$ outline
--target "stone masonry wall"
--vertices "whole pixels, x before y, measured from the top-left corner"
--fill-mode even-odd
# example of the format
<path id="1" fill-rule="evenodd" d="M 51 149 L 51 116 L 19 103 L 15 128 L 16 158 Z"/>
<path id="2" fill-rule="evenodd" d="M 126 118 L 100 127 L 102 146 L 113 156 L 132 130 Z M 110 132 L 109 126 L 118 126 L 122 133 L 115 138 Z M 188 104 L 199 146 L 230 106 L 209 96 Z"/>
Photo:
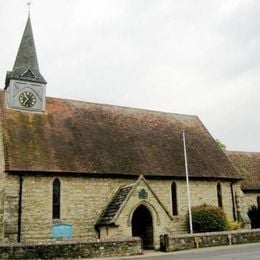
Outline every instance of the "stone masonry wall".
<path id="1" fill-rule="evenodd" d="M 212 205 L 218 206 L 217 197 L 217 181 L 200 181 L 192 180 L 190 182 L 191 204 L 192 206 L 196 206 L 200 205 L 204 203 Z M 185 217 L 188 211 L 187 192 L 186 180 L 177 180 L 175 181 L 177 188 L 177 195 L 178 215 L 173 217 L 172 225 L 173 225 L 174 234 L 182 234 L 187 232 L 186 226 L 184 225 L 185 221 Z M 171 191 L 171 187 L 172 181 L 164 181 L 154 180 L 149 182 L 150 186 L 154 191 L 167 208 L 170 213 L 172 213 Z M 232 201 L 230 183 L 228 182 L 220 182 L 221 184 L 222 191 L 223 209 L 227 215 L 228 219 L 233 219 L 233 214 L 232 207 L 233 209 Z"/>
<path id="2" fill-rule="evenodd" d="M 7 175 L 6 173 L 4 180 L 4 233 L 4 241 L 13 242 L 17 242 L 18 224 L 18 214 L 19 192 L 19 176 L 15 176 Z"/>
<path id="3" fill-rule="evenodd" d="M 61 220 L 52 220 L 52 184 L 55 178 L 50 177 L 26 176 L 24 180 L 23 206 L 22 221 L 22 241 L 32 241 L 51 240 L 51 228 L 53 224 L 60 223 L 71 224 L 73 228 L 73 239 L 93 239 L 97 238 L 97 234 L 94 228 L 94 226 L 103 209 L 108 201 L 120 185 L 131 182 L 128 180 L 124 180 L 89 178 L 63 177 L 59 177 L 61 184 Z"/>
<path id="4" fill-rule="evenodd" d="M 246 197 L 242 190 L 240 188 L 240 182 L 239 182 L 234 185 L 235 200 L 237 215 L 238 220 L 243 222 L 246 229 L 251 227 L 249 218 L 247 214 L 248 209 L 250 206 L 249 202 L 248 202 Z"/>
<path id="5" fill-rule="evenodd" d="M 136 208 L 141 204 L 147 207 L 151 214 L 153 222 L 153 237 L 154 245 L 155 249 L 159 249 L 159 237 L 161 233 L 173 231 L 173 223 L 171 217 L 167 213 L 167 207 L 165 210 L 151 191 L 142 180 L 138 185 L 133 191 L 132 195 L 126 203 L 121 212 L 115 224 L 119 227 L 117 229 L 113 229 L 114 233 L 115 234 L 111 233 L 111 236 L 115 237 L 117 236 L 121 236 L 124 234 L 131 234 L 132 231 L 131 218 Z M 145 190 L 147 193 L 147 199 L 141 199 L 138 194 L 141 190 Z"/>
<path id="6" fill-rule="evenodd" d="M 120 216 L 116 222 L 117 228 L 113 227 L 109 228 L 102 228 L 102 237 L 119 237 L 125 234 L 131 235 L 131 215 L 136 207 L 141 204 L 145 205 L 149 210 L 153 218 L 154 240 L 154 245 L 155 249 L 159 249 L 159 238 L 160 234 L 168 233 L 171 234 L 182 234 L 187 232 L 185 224 L 185 217 L 188 210 L 187 206 L 186 185 L 186 181 L 176 181 L 177 187 L 178 210 L 179 214 L 178 216 L 173 216 L 169 217 L 165 211 L 158 203 L 143 184 L 141 183 L 133 194 L 120 214 Z M 193 206 L 205 203 L 211 204 L 217 206 L 217 201 L 216 188 L 217 182 L 211 181 L 192 181 L 190 184 L 191 188 L 192 202 Z M 171 194 L 171 181 L 163 180 L 161 181 L 157 180 L 147 181 L 152 189 L 166 208 L 166 209 L 170 214 L 172 213 Z M 232 219 L 233 215 L 232 208 L 232 202 L 229 183 L 221 182 L 222 187 L 223 207 L 226 212 L 227 212 L 228 218 Z M 148 198 L 144 200 L 138 199 L 138 190 L 145 189 L 148 193 Z"/>
<path id="7" fill-rule="evenodd" d="M 249 208 L 253 205 L 257 206 L 257 196 L 260 196 L 260 191 L 259 193 L 253 192 L 248 192 L 244 193 L 244 199 L 246 206 L 247 204 L 247 209 Z"/>
<path id="8" fill-rule="evenodd" d="M 58 259 L 91 258 L 96 257 L 123 256 L 138 255 L 142 254 L 140 239 L 132 238 L 131 239 L 123 240 L 106 241 L 98 242 L 64 242 L 33 244 L 12 244 L 0 245 L 0 258 L 3 259 Z"/>
<path id="9" fill-rule="evenodd" d="M 5 175 L 4 170 L 5 163 L 4 152 L 4 148 L 2 134 L 2 130 L 1 121 L 0 124 L 0 241 L 4 240 L 3 239 L 4 231 L 4 224 L 3 226 L 4 220 L 4 179 Z"/>
<path id="10" fill-rule="evenodd" d="M 119 187 L 125 185 L 135 182 L 135 179 L 127 179 L 78 177 L 64 176 L 58 177 L 61 183 L 61 219 L 57 220 L 52 220 L 52 184 L 55 178 L 50 176 L 24 176 L 23 186 L 21 238 L 21 242 L 52 240 L 51 231 L 52 225 L 58 223 L 71 224 L 73 229 L 73 239 L 95 239 L 99 236 L 94 227 L 97 220 Z M 5 179 L 5 210 L 4 214 L 5 224 L 5 241 L 10 241 L 15 242 L 17 238 L 18 199 L 19 191 L 19 180 L 18 176 L 7 175 Z M 173 216 L 171 222 L 165 212 L 158 215 L 158 222 L 156 231 L 153 237 L 158 237 L 161 232 L 166 232 L 173 234 L 179 234 L 187 232 L 184 221 L 187 210 L 186 184 L 185 180 L 176 180 L 177 188 L 178 209 L 179 215 Z M 192 205 L 196 205 L 205 203 L 217 205 L 216 185 L 217 181 L 190 181 L 192 201 Z M 168 211 L 172 214 L 171 193 L 171 180 L 146 180 L 159 199 Z M 229 183 L 221 182 L 223 202 L 224 209 L 230 218 L 232 217 L 232 204 Z M 129 227 L 129 217 L 126 213 L 125 218 L 121 218 L 120 226 L 112 232 L 113 236 L 119 237 L 126 236 L 131 236 L 131 221 Z M 137 201 L 133 200 L 129 205 L 128 212 L 136 207 Z M 160 214 L 161 209 L 157 210 Z"/>
<path id="11" fill-rule="evenodd" d="M 237 231 L 219 232 L 203 233 L 189 234 L 177 236 L 173 236 L 165 235 L 166 238 L 164 243 L 162 243 L 163 251 L 169 252 L 174 251 L 189 249 L 196 248 L 202 248 L 206 247 L 219 246 L 237 244 L 247 243 L 260 242 L 260 229 L 256 230 L 249 230 Z"/>

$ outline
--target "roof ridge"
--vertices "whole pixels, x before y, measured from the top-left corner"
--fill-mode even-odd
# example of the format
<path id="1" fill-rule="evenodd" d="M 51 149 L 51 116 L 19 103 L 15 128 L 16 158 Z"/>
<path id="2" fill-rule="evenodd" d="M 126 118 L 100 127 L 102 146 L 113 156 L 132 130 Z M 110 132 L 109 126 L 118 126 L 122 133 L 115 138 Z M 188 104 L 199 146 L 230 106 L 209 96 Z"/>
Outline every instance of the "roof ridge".
<path id="1" fill-rule="evenodd" d="M 243 154 L 241 153 L 246 154 L 260 154 L 260 150 L 259 152 L 257 151 L 248 151 L 234 150 L 226 150 L 225 153 L 239 153 Z"/>
<path id="2" fill-rule="evenodd" d="M 105 106 L 113 108 L 126 109 L 130 109 L 134 111 L 146 112 L 158 114 L 167 115 L 171 115 L 187 117 L 200 118 L 196 115 L 186 114 L 178 113 L 167 111 L 162 111 L 153 109 L 145 108 L 133 107 L 129 106 L 117 105 L 107 103 L 103 103 L 81 100 L 66 98 L 55 97 L 47 96 L 46 99 L 53 100 L 68 102 L 75 103 L 86 104 L 102 106 Z"/>

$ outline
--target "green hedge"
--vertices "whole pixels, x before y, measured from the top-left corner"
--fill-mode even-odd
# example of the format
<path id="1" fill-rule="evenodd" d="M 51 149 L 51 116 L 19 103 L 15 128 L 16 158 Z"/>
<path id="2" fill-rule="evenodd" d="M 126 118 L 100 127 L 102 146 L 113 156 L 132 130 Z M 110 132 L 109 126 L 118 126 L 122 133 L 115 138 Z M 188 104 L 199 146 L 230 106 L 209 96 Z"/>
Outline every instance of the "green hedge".
<path id="1" fill-rule="evenodd" d="M 198 206 L 192 208 L 192 217 L 193 231 L 196 233 L 206 232 L 223 231 L 228 229 L 228 224 L 226 216 L 223 210 L 220 208 L 213 206 L 205 204 Z M 187 214 L 186 220 L 186 224 L 189 230 L 189 215 Z"/>

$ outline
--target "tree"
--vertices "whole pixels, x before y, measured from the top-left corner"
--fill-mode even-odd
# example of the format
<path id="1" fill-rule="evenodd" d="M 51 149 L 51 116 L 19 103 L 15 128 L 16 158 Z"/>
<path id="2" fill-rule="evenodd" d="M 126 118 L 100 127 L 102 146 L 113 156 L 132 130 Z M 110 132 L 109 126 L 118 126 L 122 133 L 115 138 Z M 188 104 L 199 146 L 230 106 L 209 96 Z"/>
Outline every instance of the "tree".
<path id="1" fill-rule="evenodd" d="M 218 146 L 224 151 L 226 150 L 226 145 L 222 143 L 219 139 L 217 139 L 215 140 Z"/>

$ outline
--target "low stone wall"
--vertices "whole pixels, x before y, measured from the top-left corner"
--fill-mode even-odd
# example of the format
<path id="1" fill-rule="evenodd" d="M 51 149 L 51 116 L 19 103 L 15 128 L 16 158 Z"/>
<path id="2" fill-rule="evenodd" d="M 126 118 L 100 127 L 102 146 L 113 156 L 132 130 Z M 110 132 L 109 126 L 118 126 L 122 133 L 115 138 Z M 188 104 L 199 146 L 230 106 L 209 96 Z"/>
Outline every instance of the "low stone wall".
<path id="1" fill-rule="evenodd" d="M 256 242 L 260 242 L 260 229 L 256 229 L 249 232 L 247 231 L 235 232 L 237 233 L 232 233 L 231 237 L 232 241 L 232 244 L 252 243 Z"/>
<path id="2" fill-rule="evenodd" d="M 45 259 L 64 258 L 62 259 L 71 258 L 86 258 L 116 256 L 126 256 L 142 254 L 141 243 L 140 238 L 132 238 L 121 241 L 116 240 L 112 241 L 90 242 L 83 242 L 63 241 L 29 244 L 12 244 L 0 245 L 0 259 Z"/>
<path id="3" fill-rule="evenodd" d="M 230 231 L 225 232 L 221 232 L 199 233 L 182 235 L 178 236 L 164 235 L 161 241 L 161 250 L 168 252 L 182 250 L 187 249 L 198 248 L 227 245 L 247 243 L 260 242 L 260 228 L 255 230 Z"/>

